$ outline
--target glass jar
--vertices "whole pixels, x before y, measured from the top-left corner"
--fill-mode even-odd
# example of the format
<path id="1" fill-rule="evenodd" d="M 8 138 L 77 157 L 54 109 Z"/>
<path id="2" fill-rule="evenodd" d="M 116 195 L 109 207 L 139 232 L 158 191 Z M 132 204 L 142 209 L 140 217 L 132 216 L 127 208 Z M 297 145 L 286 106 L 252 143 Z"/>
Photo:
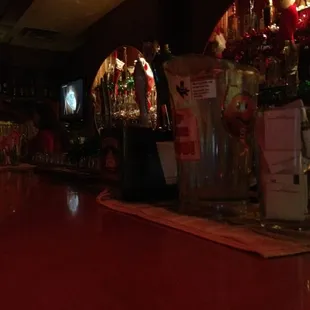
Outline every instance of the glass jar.
<path id="1" fill-rule="evenodd" d="M 209 214 L 222 214 L 234 212 L 244 212 L 249 193 L 249 173 L 252 167 L 252 161 L 253 153 L 252 146 L 259 78 L 259 72 L 253 68 L 245 67 L 225 61 L 199 55 L 190 55 L 177 57 L 165 64 L 165 72 L 168 79 L 170 92 L 174 113 L 175 148 L 178 165 L 178 174 L 181 210 L 187 213 L 203 212 Z"/>

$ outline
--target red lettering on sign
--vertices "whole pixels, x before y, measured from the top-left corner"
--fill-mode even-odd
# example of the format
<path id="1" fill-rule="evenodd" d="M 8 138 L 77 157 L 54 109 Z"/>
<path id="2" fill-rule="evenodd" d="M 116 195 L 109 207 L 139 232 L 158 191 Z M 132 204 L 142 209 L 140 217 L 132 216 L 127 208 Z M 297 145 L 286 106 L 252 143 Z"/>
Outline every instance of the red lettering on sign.
<path id="1" fill-rule="evenodd" d="M 191 141 L 192 142 L 176 142 L 175 145 L 175 149 L 177 154 L 180 155 L 195 155 L 195 142 Z"/>
<path id="2" fill-rule="evenodd" d="M 176 113 L 176 117 L 175 119 L 176 123 L 175 134 L 176 134 L 175 147 L 176 156 L 178 160 L 185 161 L 196 161 L 200 159 L 199 135 L 198 134 L 197 120 L 191 109 L 187 108 L 183 109 L 179 109 Z"/>
<path id="3" fill-rule="evenodd" d="M 176 130 L 176 136 L 179 137 L 188 137 L 189 135 L 189 128 L 187 127 L 177 127 Z"/>
<path id="4" fill-rule="evenodd" d="M 185 118 L 183 114 L 177 113 L 176 114 L 176 125 L 179 125 L 184 119 Z"/>

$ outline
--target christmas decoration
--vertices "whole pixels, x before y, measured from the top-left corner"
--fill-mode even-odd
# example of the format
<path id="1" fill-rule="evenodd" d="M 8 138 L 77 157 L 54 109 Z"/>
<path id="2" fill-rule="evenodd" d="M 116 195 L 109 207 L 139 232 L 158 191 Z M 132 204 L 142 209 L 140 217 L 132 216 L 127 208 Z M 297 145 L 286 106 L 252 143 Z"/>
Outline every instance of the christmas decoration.
<path id="1" fill-rule="evenodd" d="M 20 147 L 21 135 L 21 131 L 18 125 L 8 122 L 0 122 L 0 165 L 14 165 L 18 164 L 20 155 Z"/>
<path id="2" fill-rule="evenodd" d="M 211 45 L 212 53 L 216 58 L 222 58 L 222 54 L 223 52 L 226 48 L 226 40 L 224 36 L 223 32 L 219 26 L 217 26 L 214 30 L 210 38 L 208 43 Z"/>
<path id="3" fill-rule="evenodd" d="M 296 5 L 294 0 L 281 0 L 277 3 L 279 3 L 279 8 L 281 12 L 281 13 L 278 38 L 280 46 L 285 44 L 283 43 L 287 40 L 291 42 L 294 42 L 294 35 L 297 28 L 298 20 L 299 18 Z"/>

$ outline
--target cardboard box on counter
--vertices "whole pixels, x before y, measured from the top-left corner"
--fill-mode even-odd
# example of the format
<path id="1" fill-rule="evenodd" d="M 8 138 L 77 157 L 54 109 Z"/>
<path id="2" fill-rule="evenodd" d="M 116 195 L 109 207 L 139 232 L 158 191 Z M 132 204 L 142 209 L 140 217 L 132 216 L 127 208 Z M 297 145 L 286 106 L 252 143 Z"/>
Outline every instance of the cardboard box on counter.
<path id="1" fill-rule="evenodd" d="M 301 175 L 291 175 L 277 174 L 275 175 L 265 175 L 264 184 L 264 194 L 265 214 L 267 219 L 291 221 L 301 221 L 305 220 L 305 214 L 307 213 L 308 197 L 308 193 L 307 176 L 303 174 Z"/>
<path id="2" fill-rule="evenodd" d="M 292 150 L 288 151 L 263 151 L 264 159 L 266 163 L 266 169 L 265 173 L 276 174 L 293 174 L 291 175 L 299 174 L 303 174 L 306 168 L 306 165 L 303 160 L 302 154 L 300 150 Z"/>
<path id="3" fill-rule="evenodd" d="M 260 117 L 257 121 L 255 132 L 257 141 L 259 146 L 259 157 L 261 173 L 280 174 L 300 174 L 304 173 L 304 168 L 302 155 L 301 151 L 302 147 L 301 132 L 301 126 L 300 122 L 301 118 L 300 108 L 293 107 L 295 108 L 279 108 L 265 112 L 263 117 Z"/>
<path id="4" fill-rule="evenodd" d="M 300 150 L 302 149 L 301 134 L 301 119 L 300 108 L 279 108 L 281 109 L 276 109 L 265 112 L 263 121 L 264 123 L 263 133 L 261 133 L 265 138 L 259 140 L 264 144 L 260 147 L 265 151 L 279 151 Z"/>
<path id="5" fill-rule="evenodd" d="M 278 108 L 264 112 L 264 115 L 257 122 L 255 131 L 256 137 L 259 147 L 259 169 L 260 183 L 265 211 L 266 219 L 292 221 L 303 221 L 307 212 L 308 202 L 308 185 L 306 171 L 308 164 L 307 160 L 302 155 L 302 136 L 301 126 L 303 103 L 299 100 L 291 103 L 284 107 Z"/>

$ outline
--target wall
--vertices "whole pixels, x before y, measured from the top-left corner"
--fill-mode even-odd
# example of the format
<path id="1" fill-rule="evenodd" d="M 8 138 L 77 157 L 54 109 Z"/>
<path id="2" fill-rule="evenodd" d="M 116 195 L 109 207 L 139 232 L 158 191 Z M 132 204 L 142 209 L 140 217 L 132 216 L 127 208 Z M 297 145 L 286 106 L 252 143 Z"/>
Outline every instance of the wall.
<path id="1" fill-rule="evenodd" d="M 22 82 L 28 79 L 34 79 L 41 83 L 53 83 L 55 88 L 59 83 L 64 70 L 64 66 L 67 55 L 66 53 L 57 53 L 49 51 L 27 48 L 5 44 L 0 44 L 0 81 L 6 80 L 9 82 L 13 79 L 18 79 Z"/>
<path id="2" fill-rule="evenodd" d="M 87 42 L 72 55 L 71 61 L 71 69 L 68 73 L 73 77 L 78 77 L 82 76 L 86 79 L 86 83 L 90 86 L 95 75 L 101 64 L 110 53 L 116 48 L 123 45 L 130 45 L 140 49 L 144 40 L 153 39 L 157 38 L 157 23 L 156 19 L 158 14 L 157 0 L 127 0 L 118 7 L 103 18 L 89 29 Z"/>
<path id="3" fill-rule="evenodd" d="M 63 53 L 58 53 L 47 51 L 8 45 L 9 44 L 0 44 L 0 119 L 12 117 L 16 120 L 23 120 L 26 115 L 28 110 L 33 108 L 37 99 L 48 101 L 44 96 L 44 89 L 49 89 L 53 96 L 58 97 L 59 91 L 59 85 L 67 54 Z M 36 98 L 22 96 L 20 89 L 26 89 L 29 91 L 32 84 L 32 80 L 35 84 L 36 90 Z M 13 88 L 15 88 L 15 96 L 13 102 L 7 103 L 7 96 L 2 94 L 3 88 L 3 83 L 7 83 L 10 97 L 13 93 Z"/>
<path id="4" fill-rule="evenodd" d="M 215 0 L 211 1 L 201 0 L 192 0 L 191 3 L 192 25 L 192 30 L 191 34 L 192 40 L 192 51 L 196 53 L 202 53 L 209 37 L 217 23 L 229 7 L 229 6 L 233 4 L 233 0 Z"/>
<path id="5" fill-rule="evenodd" d="M 0 66 L 19 71 L 32 70 L 40 73 L 41 77 L 48 76 L 59 82 L 79 77 L 84 77 L 89 88 L 102 62 L 114 49 L 122 45 L 131 45 L 141 50 L 142 42 L 156 39 L 171 45 L 172 51 L 176 54 L 191 52 L 201 53 L 212 29 L 231 1 L 227 0 L 219 1 L 210 5 L 208 0 L 126 0 L 118 7 L 104 17 L 89 29 L 86 43 L 71 54 L 52 52 L 0 44 Z"/>
<path id="6" fill-rule="evenodd" d="M 49 51 L 44 50 L 40 50 L 5 44 L 0 44 L 0 64 L 7 64 L 11 66 L 30 68 L 45 69 L 51 68 L 58 64 L 61 58 L 65 57 L 65 53 L 57 53 Z"/>

